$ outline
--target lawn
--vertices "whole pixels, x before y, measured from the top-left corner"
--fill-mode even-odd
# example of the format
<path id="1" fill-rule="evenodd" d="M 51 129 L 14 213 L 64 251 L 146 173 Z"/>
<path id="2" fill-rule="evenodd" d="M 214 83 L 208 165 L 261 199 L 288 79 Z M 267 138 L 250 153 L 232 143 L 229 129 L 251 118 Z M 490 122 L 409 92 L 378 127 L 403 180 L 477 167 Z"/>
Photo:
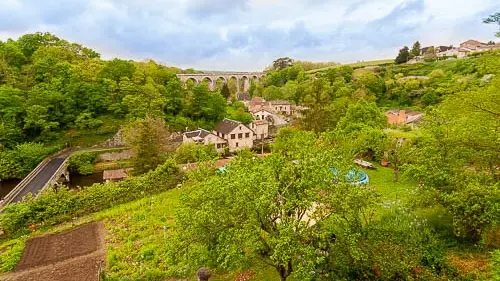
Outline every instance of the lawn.
<path id="1" fill-rule="evenodd" d="M 403 203 L 407 201 L 409 193 L 417 187 L 417 184 L 413 181 L 405 177 L 400 173 L 399 180 L 396 184 L 394 181 L 394 171 L 390 168 L 384 167 L 380 165 L 375 165 L 376 169 L 370 170 L 364 170 L 368 175 L 370 179 L 370 186 L 374 187 L 378 192 L 382 195 L 383 201 L 395 201 L 399 200 Z"/>

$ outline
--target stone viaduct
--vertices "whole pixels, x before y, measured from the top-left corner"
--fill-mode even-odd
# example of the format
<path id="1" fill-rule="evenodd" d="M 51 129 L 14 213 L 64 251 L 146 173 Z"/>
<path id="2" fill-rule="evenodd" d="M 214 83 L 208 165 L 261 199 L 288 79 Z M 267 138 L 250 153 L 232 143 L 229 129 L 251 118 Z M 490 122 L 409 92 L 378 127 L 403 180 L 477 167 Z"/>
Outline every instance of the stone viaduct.
<path id="1" fill-rule="evenodd" d="M 250 81 L 252 80 L 257 81 L 261 79 L 266 74 L 262 72 L 230 72 L 226 73 L 222 72 L 217 73 L 215 72 L 213 73 L 206 73 L 184 74 L 177 74 L 177 76 L 185 86 L 188 80 L 192 80 L 195 85 L 205 81 L 207 82 L 210 90 L 212 91 L 216 90 L 217 82 L 219 79 L 223 81 L 223 83 L 228 83 L 228 80 L 235 79 L 237 83 L 237 92 L 248 92 L 251 84 Z M 240 87 L 241 83 L 243 83 L 243 87 Z"/>

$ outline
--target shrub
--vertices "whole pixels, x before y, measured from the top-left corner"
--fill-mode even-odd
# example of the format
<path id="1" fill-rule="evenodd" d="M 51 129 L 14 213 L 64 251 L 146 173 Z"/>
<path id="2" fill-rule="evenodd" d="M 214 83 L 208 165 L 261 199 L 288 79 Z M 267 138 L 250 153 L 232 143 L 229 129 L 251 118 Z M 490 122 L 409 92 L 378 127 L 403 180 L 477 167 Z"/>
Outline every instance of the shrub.
<path id="1" fill-rule="evenodd" d="M 180 182 L 182 175 L 176 164 L 172 161 L 168 161 L 155 170 L 143 175 L 139 177 L 133 177 L 119 183 L 96 184 L 90 187 L 86 187 L 79 191 L 64 188 L 57 190 L 53 189 L 49 189 L 35 199 L 31 197 L 25 198 L 22 202 L 14 204 L 8 205 L 0 216 L 0 225 L 10 236 L 16 236 L 28 232 L 27 227 L 32 224 L 41 223 L 47 225 L 52 225 L 69 220 L 76 216 L 99 211 L 120 204 L 128 202 L 153 194 L 168 190 L 174 187 Z"/>
<path id="2" fill-rule="evenodd" d="M 8 272 L 13 270 L 16 265 L 21 259 L 25 243 L 27 237 L 22 237 L 22 238 L 11 240 L 0 246 L 0 263 L 1 267 L 0 268 L 0 272 Z"/>
<path id="3" fill-rule="evenodd" d="M 180 164 L 199 162 L 214 160 L 219 158 L 219 154 L 216 150 L 213 144 L 211 145 L 202 145 L 191 143 L 187 143 L 181 145 L 177 150 L 173 156 L 176 162 Z"/>
<path id="4" fill-rule="evenodd" d="M 492 275 L 492 280 L 495 281 L 500 281 L 500 250 L 497 250 L 492 253 L 492 262 L 491 260 L 493 270 Z"/>
<path id="5" fill-rule="evenodd" d="M 83 175 L 88 175 L 93 173 L 93 165 L 97 160 L 99 153 L 100 152 L 82 152 L 80 153 L 76 153 L 70 156 L 68 160 L 68 167 L 69 171 L 73 173 L 77 173 Z"/>

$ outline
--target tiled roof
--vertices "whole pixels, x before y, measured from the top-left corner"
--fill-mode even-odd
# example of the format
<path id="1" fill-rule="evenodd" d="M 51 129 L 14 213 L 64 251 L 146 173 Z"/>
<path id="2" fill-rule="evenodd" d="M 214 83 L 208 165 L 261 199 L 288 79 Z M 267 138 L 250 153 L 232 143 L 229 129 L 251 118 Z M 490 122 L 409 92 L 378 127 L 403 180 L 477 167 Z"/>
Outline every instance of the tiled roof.
<path id="1" fill-rule="evenodd" d="M 216 131 L 223 134 L 227 134 L 234 130 L 234 129 L 240 125 L 242 125 L 242 123 L 237 121 L 225 118 L 225 119 L 220 122 L 216 125 L 215 131 Z"/>
<path id="2" fill-rule="evenodd" d="M 237 99 L 241 101 L 243 100 L 244 101 L 250 101 L 250 94 L 246 93 L 242 93 L 244 94 L 239 94 L 237 95 Z"/>
<path id="3" fill-rule="evenodd" d="M 106 180 L 114 180 L 123 179 L 127 177 L 127 170 L 125 169 L 120 169 L 116 170 L 105 170 L 103 173 L 103 179 Z"/>

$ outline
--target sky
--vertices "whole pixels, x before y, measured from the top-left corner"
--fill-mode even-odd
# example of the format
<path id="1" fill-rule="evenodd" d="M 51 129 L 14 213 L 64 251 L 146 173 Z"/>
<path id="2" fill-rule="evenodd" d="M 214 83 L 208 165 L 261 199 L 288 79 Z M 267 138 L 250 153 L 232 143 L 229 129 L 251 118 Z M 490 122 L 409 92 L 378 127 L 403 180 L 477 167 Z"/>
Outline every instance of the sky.
<path id="1" fill-rule="evenodd" d="M 142 0 L 0 0 L 0 40 L 15 39 L 24 34 L 35 32 L 50 32 L 61 38 L 87 46 L 100 53 L 103 59 L 117 58 L 140 60 L 151 59 L 167 65 L 204 70 L 237 71 L 261 71 L 276 58 L 287 56 L 297 60 L 320 61 L 333 61 L 343 63 L 380 59 L 394 58 L 401 47 L 405 45 L 411 46 L 417 39 L 424 45 L 456 45 L 468 39 L 484 41 L 494 40 L 498 26 L 483 24 L 482 19 L 500 10 L 500 1 L 496 0 Z"/>

